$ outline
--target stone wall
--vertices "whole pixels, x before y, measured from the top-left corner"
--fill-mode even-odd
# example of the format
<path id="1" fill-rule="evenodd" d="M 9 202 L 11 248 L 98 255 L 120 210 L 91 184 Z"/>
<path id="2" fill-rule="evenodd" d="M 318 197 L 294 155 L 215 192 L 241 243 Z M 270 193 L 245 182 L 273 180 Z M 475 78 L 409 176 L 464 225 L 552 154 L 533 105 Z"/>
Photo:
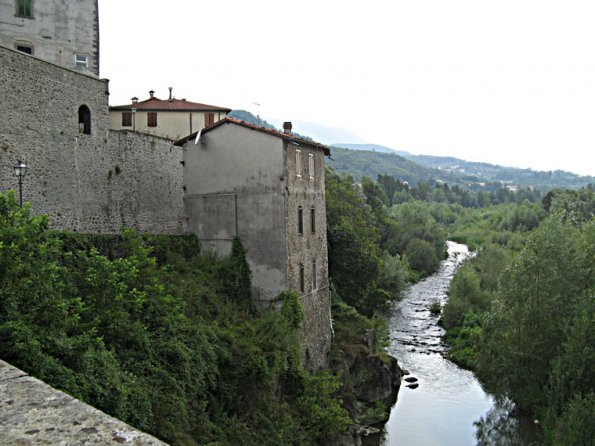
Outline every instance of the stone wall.
<path id="1" fill-rule="evenodd" d="M 289 289 L 300 290 L 300 266 L 304 273 L 304 291 L 301 298 L 306 317 L 302 337 L 302 348 L 305 354 L 306 366 L 316 368 L 326 366 L 332 338 L 331 301 L 328 277 L 328 265 L 324 165 L 324 152 L 319 148 L 304 144 L 296 145 L 284 141 L 286 189 L 286 211 L 287 281 Z M 299 209 L 302 209 L 302 235 L 298 231 Z M 309 159 L 311 153 L 314 159 L 314 171 L 310 172 Z M 301 170 L 297 164 L 298 155 L 301 159 Z M 314 215 L 314 225 L 311 224 Z"/>
<path id="2" fill-rule="evenodd" d="M 129 132 L 113 132 L 108 129 L 108 81 L 63 68 L 48 62 L 0 46 L 0 84 L 3 90 L 0 105 L 0 190 L 18 189 L 18 182 L 11 168 L 19 159 L 29 167 L 23 183 L 23 199 L 31 203 L 34 213 L 48 214 L 52 228 L 93 233 L 116 233 L 124 226 L 155 233 L 178 234 L 184 231 L 182 176 L 182 151 L 166 139 Z M 90 134 L 80 132 L 79 109 L 82 105 L 88 107 L 91 117 Z"/>
<path id="3" fill-rule="evenodd" d="M 165 446 L 166 444 L 152 436 L 141 432 L 122 422 L 46 384 L 5 362 L 0 359 L 0 444 L 29 446 L 38 445 L 77 445 L 90 444 L 113 445 L 142 445 Z"/>

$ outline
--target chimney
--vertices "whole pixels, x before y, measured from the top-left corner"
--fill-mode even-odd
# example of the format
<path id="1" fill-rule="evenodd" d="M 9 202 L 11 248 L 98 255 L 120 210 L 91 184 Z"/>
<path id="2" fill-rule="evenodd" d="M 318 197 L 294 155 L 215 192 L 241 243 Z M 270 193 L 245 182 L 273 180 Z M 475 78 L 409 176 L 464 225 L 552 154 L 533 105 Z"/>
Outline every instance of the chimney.
<path id="1" fill-rule="evenodd" d="M 150 98 L 153 98 L 154 96 L 155 91 L 154 90 L 150 90 L 149 92 L 150 96 Z"/>
<path id="2" fill-rule="evenodd" d="M 173 98 L 172 93 L 173 87 L 168 87 L 169 89 L 169 101 L 172 101 Z"/>
<path id="3" fill-rule="evenodd" d="M 138 97 L 134 96 L 136 97 L 132 97 L 131 99 L 134 104 L 138 102 Z"/>
<path id="4" fill-rule="evenodd" d="M 285 134 L 291 134 L 292 128 L 292 123 L 290 122 L 284 122 L 283 125 L 283 130 Z"/>

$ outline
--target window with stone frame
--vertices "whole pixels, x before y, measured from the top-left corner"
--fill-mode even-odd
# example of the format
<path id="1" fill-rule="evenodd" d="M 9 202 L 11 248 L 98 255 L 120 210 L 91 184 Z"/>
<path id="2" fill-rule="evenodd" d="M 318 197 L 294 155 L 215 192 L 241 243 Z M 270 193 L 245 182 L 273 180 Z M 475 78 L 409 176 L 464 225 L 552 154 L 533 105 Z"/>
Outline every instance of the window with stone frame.
<path id="1" fill-rule="evenodd" d="M 304 266 L 305 265 L 301 264 L 299 266 L 299 288 L 301 293 L 304 293 L 305 291 L 305 277 Z"/>
<path id="2" fill-rule="evenodd" d="M 86 55 L 79 54 L 75 54 L 75 68 L 80 69 L 85 69 L 89 67 L 88 58 Z"/>
<path id="3" fill-rule="evenodd" d="M 312 291 L 318 290 L 317 289 L 317 264 L 316 259 L 313 259 L 312 262 Z"/>
<path id="4" fill-rule="evenodd" d="M 313 205 L 310 210 L 311 212 L 310 211 L 311 232 L 314 233 L 316 232 L 316 213 L 315 208 Z"/>
<path id="5" fill-rule="evenodd" d="M 33 18 L 32 0 L 15 0 L 15 15 L 18 17 Z"/>
<path id="6" fill-rule="evenodd" d="M 33 45 L 28 44 L 24 43 L 17 43 L 16 42 L 15 47 L 18 51 L 32 55 L 33 53 Z"/>

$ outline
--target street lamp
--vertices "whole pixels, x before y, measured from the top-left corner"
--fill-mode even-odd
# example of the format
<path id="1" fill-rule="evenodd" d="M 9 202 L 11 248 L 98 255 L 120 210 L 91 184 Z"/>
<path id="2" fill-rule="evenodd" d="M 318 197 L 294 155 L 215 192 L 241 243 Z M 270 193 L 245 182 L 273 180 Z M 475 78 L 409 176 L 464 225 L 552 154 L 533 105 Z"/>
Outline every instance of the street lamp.
<path id="1" fill-rule="evenodd" d="M 18 159 L 17 164 L 14 165 L 14 173 L 16 177 L 17 175 L 19 182 L 19 196 L 20 198 L 19 203 L 21 208 L 23 204 L 22 187 L 22 181 L 26 174 L 27 167 L 24 163 L 19 160 Z"/>

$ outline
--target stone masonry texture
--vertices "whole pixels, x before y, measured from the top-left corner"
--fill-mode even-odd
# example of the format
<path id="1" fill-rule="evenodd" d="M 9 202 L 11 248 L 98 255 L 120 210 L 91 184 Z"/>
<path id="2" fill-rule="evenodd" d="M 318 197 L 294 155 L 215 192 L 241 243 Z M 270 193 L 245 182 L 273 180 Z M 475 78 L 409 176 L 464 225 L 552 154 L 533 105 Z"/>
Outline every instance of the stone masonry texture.
<path id="1" fill-rule="evenodd" d="M 182 165 L 182 152 L 167 139 L 130 132 L 109 131 L 108 104 L 109 87 L 108 81 L 61 67 L 25 54 L 0 46 L 0 191 L 19 188 L 17 179 L 13 174 L 13 166 L 19 159 L 29 166 L 23 182 L 23 200 L 31 203 L 34 214 L 48 214 L 51 228 L 88 233 L 117 233 L 124 227 L 133 227 L 142 232 L 169 234 L 184 233 Z M 88 107 L 91 117 L 90 134 L 79 133 L 79 109 L 82 105 Z"/>
<path id="2" fill-rule="evenodd" d="M 135 445 L 158 446 L 166 444 L 152 436 L 141 432 L 122 422 L 60 391 L 53 388 L 5 362 L 0 359 L 0 444 L 25 446 L 48 445 Z"/>

